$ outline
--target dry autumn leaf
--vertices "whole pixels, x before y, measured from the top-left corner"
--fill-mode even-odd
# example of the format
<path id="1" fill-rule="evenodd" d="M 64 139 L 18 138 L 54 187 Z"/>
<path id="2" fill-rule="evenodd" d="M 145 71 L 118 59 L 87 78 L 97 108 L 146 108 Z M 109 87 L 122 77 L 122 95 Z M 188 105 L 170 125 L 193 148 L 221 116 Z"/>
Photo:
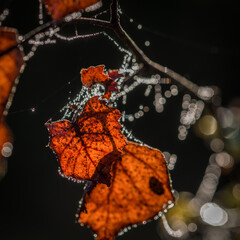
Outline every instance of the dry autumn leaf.
<path id="1" fill-rule="evenodd" d="M 46 8 L 50 14 L 53 19 L 57 21 L 62 21 L 65 16 L 72 13 L 81 11 L 85 10 L 86 11 L 91 11 L 95 10 L 100 7 L 101 7 L 101 0 L 42 0 L 42 1 L 46 6 Z"/>
<path id="2" fill-rule="evenodd" d="M 99 65 L 95 67 L 93 66 L 92 66 L 86 69 L 82 69 L 81 72 L 81 79 L 82 83 L 85 87 L 89 88 L 95 84 L 95 83 L 99 83 L 103 84 L 109 80 L 109 76 L 108 75 L 104 73 L 104 65 Z"/>
<path id="3" fill-rule="evenodd" d="M 112 182 L 110 188 L 102 184 L 97 184 L 93 190 L 85 195 L 85 207 L 79 208 L 87 210 L 80 212 L 79 221 L 81 224 L 88 225 L 97 235 L 97 239 L 102 240 L 112 240 L 119 231 L 128 226 L 141 223 L 149 220 L 168 207 L 174 200 L 172 192 L 171 184 L 166 162 L 162 154 L 159 150 L 145 146 L 141 146 L 135 143 L 130 142 L 125 147 L 122 153 L 122 161 L 115 161 L 112 167 Z"/>
<path id="4" fill-rule="evenodd" d="M 79 117 L 73 123 L 66 120 L 59 121 L 51 123 L 45 123 L 50 133 L 50 146 L 57 156 L 63 174 L 69 177 L 73 177 L 75 179 L 86 180 L 90 180 L 103 183 L 110 185 L 110 180 L 111 178 L 110 171 L 112 163 L 121 150 L 126 144 L 126 140 L 121 131 L 121 126 L 118 120 L 121 116 L 121 113 L 115 108 L 107 106 L 103 100 L 99 100 L 97 96 L 89 99 Z"/>
<path id="5" fill-rule="evenodd" d="M 110 99 L 112 92 L 118 92 L 118 88 L 117 87 L 118 85 L 116 81 L 115 80 L 120 77 L 123 76 L 119 74 L 117 70 L 109 70 L 108 75 L 104 73 L 104 65 L 99 65 L 95 67 L 93 66 L 92 66 L 86 69 L 82 69 L 81 72 L 81 80 L 83 85 L 88 88 L 92 87 L 93 85 L 97 83 L 102 84 L 105 88 L 105 93 L 103 96 L 103 98 Z"/>

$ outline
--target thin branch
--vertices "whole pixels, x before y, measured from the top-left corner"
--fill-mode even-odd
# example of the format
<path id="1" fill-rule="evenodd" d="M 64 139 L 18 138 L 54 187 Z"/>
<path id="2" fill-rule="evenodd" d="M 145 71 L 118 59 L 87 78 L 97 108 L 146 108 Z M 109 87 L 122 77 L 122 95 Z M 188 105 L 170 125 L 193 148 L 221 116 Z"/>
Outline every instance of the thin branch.
<path id="1" fill-rule="evenodd" d="M 198 93 L 199 87 L 198 85 L 189 80 L 185 77 L 168 68 L 161 65 L 152 61 L 150 62 L 150 66 L 151 66 L 157 70 L 161 73 L 166 74 L 164 75 L 168 77 L 171 79 L 177 83 L 178 83 L 184 87 L 198 97 L 199 97 Z"/>
<path id="2" fill-rule="evenodd" d="M 50 28 L 56 26 L 61 27 L 61 26 L 69 23 L 73 23 L 75 22 L 81 24 L 87 24 L 100 27 L 107 28 L 111 28 L 113 27 L 111 23 L 109 21 L 99 20 L 101 19 L 87 18 L 82 17 L 78 19 L 74 19 L 69 22 L 61 21 L 63 22 L 58 23 L 55 21 L 51 21 L 39 26 L 28 33 L 21 38 L 18 43 L 12 46 L 4 51 L 0 53 L 0 57 L 8 53 L 15 48 L 26 42 L 36 36 L 36 35 L 44 32 Z"/>
<path id="3" fill-rule="evenodd" d="M 144 53 L 136 44 L 126 32 L 125 32 L 120 23 L 120 18 L 117 10 L 118 8 L 118 0 L 113 0 L 111 7 L 111 14 L 115 14 L 117 16 L 111 16 L 111 19 L 117 19 L 119 20 L 115 22 L 113 30 L 119 38 L 136 57 L 139 63 L 145 64 L 143 68 L 145 68 L 147 72 L 148 71 L 152 69 L 160 73 L 160 75 L 170 78 L 177 83 L 178 83 L 190 91 L 197 96 L 198 96 L 198 89 L 199 89 L 198 85 L 197 85 L 186 78 L 177 73 L 172 70 L 157 63 L 156 63 L 147 57 Z"/>
<path id="4" fill-rule="evenodd" d="M 85 24 L 91 25 L 104 28 L 108 28 L 112 29 L 113 27 L 112 23 L 109 21 L 102 20 L 100 19 L 91 18 L 79 17 L 81 18 L 77 18 L 72 20 L 68 22 L 64 22 L 64 24 L 72 23 Z M 58 24 L 58 26 L 59 26 L 63 24 Z"/>
<path id="5" fill-rule="evenodd" d="M 112 2 L 110 8 L 110 21 L 112 24 L 117 26 L 118 24 L 119 26 L 120 18 L 118 12 L 118 1 L 116 0 L 112 0 Z"/>
<path id="6" fill-rule="evenodd" d="M 23 38 L 18 40 L 20 41 L 16 44 L 12 46 L 4 51 L 0 53 L 0 57 L 3 56 L 3 55 L 8 53 L 15 48 L 20 47 L 18 46 L 25 42 L 29 40 L 35 36 L 36 35 L 47 30 L 55 24 L 55 21 L 50 21 L 52 22 L 48 22 L 34 29 L 24 36 L 21 37 Z"/>
<path id="7" fill-rule="evenodd" d="M 0 53 L 0 57 L 1 56 L 9 52 L 13 49 L 17 47 L 21 44 L 32 38 L 38 34 L 47 30 L 51 27 L 56 26 L 61 27 L 62 25 L 75 23 L 80 24 L 86 24 L 95 26 L 100 27 L 106 29 L 112 29 L 118 37 L 133 54 L 136 58 L 139 63 L 143 65 L 141 73 L 148 73 L 152 72 L 159 73 L 163 77 L 167 77 L 171 79 L 178 85 L 180 85 L 194 94 L 198 97 L 198 92 L 199 86 L 189 80 L 183 76 L 177 73 L 172 70 L 157 63 L 148 58 L 132 39 L 125 31 L 122 27 L 120 21 L 120 17 L 118 11 L 118 0 L 112 0 L 110 8 L 110 20 L 108 21 L 92 18 L 86 18 L 82 17 L 68 21 L 63 21 L 59 23 L 52 21 L 45 24 L 33 30 L 24 36 L 20 43 L 15 45 L 8 49 Z"/>

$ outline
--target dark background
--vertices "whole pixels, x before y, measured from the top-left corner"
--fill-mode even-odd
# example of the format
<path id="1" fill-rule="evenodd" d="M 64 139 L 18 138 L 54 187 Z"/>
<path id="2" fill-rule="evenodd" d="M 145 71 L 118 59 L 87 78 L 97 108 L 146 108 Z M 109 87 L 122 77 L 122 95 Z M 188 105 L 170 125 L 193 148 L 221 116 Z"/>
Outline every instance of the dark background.
<path id="1" fill-rule="evenodd" d="M 122 55 L 113 44 L 102 35 L 94 38 L 82 39 L 71 42 L 58 41 L 57 45 L 51 45 L 40 47 L 33 58 L 27 63 L 25 70 L 21 77 L 15 97 L 7 119 L 14 136 L 14 150 L 9 162 L 8 173 L 0 183 L 0 239 L 6 240 L 51 239 L 93 239 L 91 231 L 74 223 L 76 210 L 82 193 L 82 185 L 74 183 L 60 177 L 57 171 L 57 162 L 51 150 L 45 147 L 48 142 L 48 132 L 43 124 L 51 117 L 56 120 L 59 116 L 59 110 L 67 103 L 69 96 L 72 100 L 81 87 L 79 72 L 81 68 L 105 63 L 107 69 L 120 67 L 122 60 Z M 157 1 L 149 0 L 142 3 L 136 0 L 120 1 L 120 5 L 123 12 L 122 19 L 122 24 L 129 34 L 151 59 L 180 73 L 199 85 L 218 85 L 222 91 L 223 102 L 225 106 L 235 97 L 239 96 L 239 83 L 240 44 L 237 34 L 239 30 L 239 7 L 236 1 L 194 0 L 180 0 Z M 151 110 L 147 115 L 128 126 L 135 136 L 149 145 L 171 153 L 177 154 L 178 158 L 175 169 L 171 172 L 174 188 L 178 191 L 188 191 L 195 193 L 201 180 L 211 152 L 202 139 L 197 138 L 191 130 L 186 140 L 182 142 L 177 138 L 182 99 L 182 94 L 167 101 L 164 112 L 160 114 L 155 112 L 152 103 L 154 99 L 153 93 L 147 100 L 143 95 L 145 87 L 140 87 L 129 94 L 127 106 L 123 109 L 128 113 L 137 111 L 140 104 L 149 105 Z M 34 28 L 38 26 L 38 1 L 29 0 L 17 1 L 1 0 L 0 10 L 9 7 L 10 15 L 4 25 L 17 28 L 20 34 L 25 34 Z M 127 233 L 118 239 L 159 239 L 156 230 L 156 222 L 152 222 Z M 79 33 L 90 33 L 100 30 L 91 26 L 77 26 Z M 75 28 L 68 27 L 62 30 L 68 34 L 73 33 Z M 104 5 L 102 9 L 107 9 L 110 1 L 103 1 Z M 148 48 L 144 44 L 146 39 L 152 43 Z M 138 31 L 137 24 L 142 24 L 143 28 Z M 133 18 L 134 22 L 130 23 L 129 18 Z M 33 106 L 37 111 L 30 111 Z M 24 44 L 26 52 L 28 47 Z"/>

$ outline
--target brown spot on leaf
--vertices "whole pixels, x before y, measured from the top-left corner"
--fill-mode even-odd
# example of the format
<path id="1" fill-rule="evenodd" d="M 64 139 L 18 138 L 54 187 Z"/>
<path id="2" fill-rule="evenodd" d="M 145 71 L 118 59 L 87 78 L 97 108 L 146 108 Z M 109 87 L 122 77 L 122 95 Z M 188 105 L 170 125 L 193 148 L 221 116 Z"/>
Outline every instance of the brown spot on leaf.
<path id="1" fill-rule="evenodd" d="M 149 185 L 151 190 L 158 195 L 162 195 L 164 192 L 163 186 L 161 182 L 156 178 L 155 177 L 151 177 L 149 180 Z"/>
<path id="2" fill-rule="evenodd" d="M 84 224 L 90 226 L 93 231 L 98 235 L 97 240 L 113 240 L 117 233 L 122 229 L 128 226 L 141 223 L 150 219 L 157 215 L 159 211 L 163 211 L 165 206 L 169 205 L 169 201 L 174 201 L 166 162 L 162 154 L 159 150 L 151 148 L 147 146 L 141 146 L 135 143 L 129 142 L 128 143 L 123 150 L 121 161 L 115 161 L 112 166 L 111 172 L 112 180 L 110 188 L 103 184 L 97 184 L 91 191 L 87 193 L 80 208 L 87 211 L 80 212 L 79 221 Z M 155 194 L 158 193 L 163 192 L 163 194 Z M 152 179 L 149 183 L 148 179 Z"/>

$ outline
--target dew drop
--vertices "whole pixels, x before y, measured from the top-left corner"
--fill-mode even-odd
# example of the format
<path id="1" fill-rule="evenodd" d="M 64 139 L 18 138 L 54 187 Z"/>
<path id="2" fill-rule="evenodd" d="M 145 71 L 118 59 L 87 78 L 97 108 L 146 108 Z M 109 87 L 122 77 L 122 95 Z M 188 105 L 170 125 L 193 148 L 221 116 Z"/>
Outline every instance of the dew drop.
<path id="1" fill-rule="evenodd" d="M 212 140 L 210 144 L 211 149 L 215 152 L 221 152 L 224 148 L 224 142 L 219 138 L 216 138 L 212 139 Z"/>
<path id="2" fill-rule="evenodd" d="M 2 150 L 1 151 L 2 156 L 6 157 L 7 158 L 11 156 L 12 154 L 12 149 L 8 146 L 3 146 Z"/>
<path id="3" fill-rule="evenodd" d="M 228 220 L 228 216 L 227 212 L 216 204 L 210 202 L 203 205 L 200 210 L 200 215 L 203 221 L 213 226 L 221 226 L 225 224 Z"/>
<path id="4" fill-rule="evenodd" d="M 178 95 L 178 89 L 177 88 L 173 88 L 172 90 L 171 88 L 171 94 L 174 96 Z"/>
<path id="5" fill-rule="evenodd" d="M 182 141 L 186 139 L 186 135 L 184 135 L 180 133 L 178 135 L 178 139 Z"/>
<path id="6" fill-rule="evenodd" d="M 158 213 L 159 218 L 160 217 L 164 214 L 160 211 L 159 213 Z"/>
<path id="7" fill-rule="evenodd" d="M 12 150 L 13 150 L 13 146 L 11 142 L 5 142 L 3 145 L 3 147 L 7 147 L 11 149 Z"/>
<path id="8" fill-rule="evenodd" d="M 144 112 L 143 111 L 139 111 L 138 113 L 141 118 L 144 114 Z"/>
<path id="9" fill-rule="evenodd" d="M 138 119 L 140 117 L 139 113 L 135 113 L 134 116 L 134 117 Z"/>
<path id="10" fill-rule="evenodd" d="M 142 25 L 140 23 L 137 27 L 139 30 L 142 29 Z"/>
<path id="11" fill-rule="evenodd" d="M 193 232 L 195 232 L 197 229 L 197 225 L 195 223 L 191 223 L 186 227 L 188 227 L 188 231 Z"/>
<path id="12" fill-rule="evenodd" d="M 169 162 L 170 158 L 170 156 L 171 156 L 169 152 L 165 151 L 164 153 L 163 151 L 163 154 L 167 162 Z"/>
<path id="13" fill-rule="evenodd" d="M 162 97 L 159 98 L 159 103 L 161 104 L 165 104 L 166 103 L 166 99 Z"/>
<path id="14" fill-rule="evenodd" d="M 24 37 L 23 39 L 23 36 L 20 36 L 18 37 L 19 41 L 23 41 Z"/>
<path id="15" fill-rule="evenodd" d="M 149 107 L 147 106 L 146 106 L 143 108 L 144 112 L 148 112 L 149 111 Z"/>
<path id="16" fill-rule="evenodd" d="M 9 13 L 9 10 L 7 9 L 6 8 L 3 12 L 3 13 L 6 17 Z"/>
<path id="17" fill-rule="evenodd" d="M 145 46 L 148 46 L 146 47 L 150 46 L 150 41 L 145 41 Z"/>
<path id="18" fill-rule="evenodd" d="M 131 114 L 128 118 L 128 119 L 130 122 L 134 121 L 134 118 Z"/>
<path id="19" fill-rule="evenodd" d="M 165 93 L 165 97 L 170 98 L 171 96 L 171 91 L 167 90 Z"/>

